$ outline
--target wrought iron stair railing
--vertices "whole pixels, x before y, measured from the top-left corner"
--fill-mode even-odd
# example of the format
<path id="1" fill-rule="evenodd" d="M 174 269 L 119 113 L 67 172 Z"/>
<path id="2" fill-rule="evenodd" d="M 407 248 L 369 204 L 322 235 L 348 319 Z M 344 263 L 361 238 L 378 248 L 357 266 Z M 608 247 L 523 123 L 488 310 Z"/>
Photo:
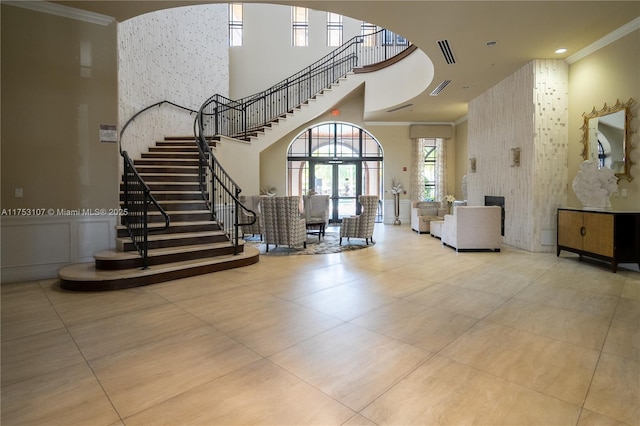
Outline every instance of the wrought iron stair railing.
<path id="1" fill-rule="evenodd" d="M 354 37 L 327 55 L 300 71 L 262 92 L 237 100 L 233 100 L 218 94 L 214 95 L 203 104 L 197 118 L 201 124 L 199 129 L 204 137 L 211 137 L 219 135 L 245 140 L 271 123 L 312 98 L 357 68 L 361 68 L 386 61 L 412 47 L 411 43 L 401 44 L 383 44 L 389 32 L 383 29 L 373 33 Z"/>
<path id="2" fill-rule="evenodd" d="M 160 213 L 164 220 L 164 226 L 154 230 L 163 230 L 168 228 L 170 223 L 170 217 L 153 196 L 150 189 L 138 172 L 133 161 L 122 147 L 122 142 L 125 131 L 140 115 L 154 108 L 166 104 L 187 111 L 192 114 L 197 112 L 166 100 L 149 106 L 139 111 L 128 120 L 120 131 L 119 142 L 119 152 L 123 159 L 123 211 L 127 214 L 123 215 L 123 222 L 136 249 L 142 258 L 143 269 L 148 269 L 148 236 L 149 232 L 148 221 L 149 206 L 152 205 Z"/>
<path id="3" fill-rule="evenodd" d="M 240 200 L 241 188 L 230 176 L 215 157 L 209 145 L 209 139 L 203 136 L 198 126 L 199 122 L 196 118 L 194 125 L 194 132 L 197 136 L 196 140 L 199 152 L 199 181 L 202 194 L 210 209 L 211 219 L 216 221 L 232 243 L 235 255 L 239 253 L 241 229 L 242 225 L 254 225 L 258 219 L 256 212 L 245 207 Z M 250 218 L 247 220 L 240 220 L 242 210 L 242 218 Z"/>
<path id="4" fill-rule="evenodd" d="M 221 95 L 213 95 L 201 107 L 194 124 L 194 132 L 200 152 L 199 171 L 202 194 L 210 194 L 207 199 L 213 219 L 218 221 L 234 243 L 237 252 L 240 224 L 239 219 L 241 208 L 254 218 L 251 224 L 255 223 L 256 214 L 244 206 L 239 200 L 241 189 L 223 168 L 211 150 L 207 141 L 216 136 L 221 135 L 249 141 L 250 136 L 282 117 L 332 85 L 355 69 L 385 62 L 413 47 L 410 43 L 398 45 L 380 43 L 389 32 L 383 29 L 370 34 L 355 37 L 311 65 L 264 91 L 238 100 L 232 100 Z"/>

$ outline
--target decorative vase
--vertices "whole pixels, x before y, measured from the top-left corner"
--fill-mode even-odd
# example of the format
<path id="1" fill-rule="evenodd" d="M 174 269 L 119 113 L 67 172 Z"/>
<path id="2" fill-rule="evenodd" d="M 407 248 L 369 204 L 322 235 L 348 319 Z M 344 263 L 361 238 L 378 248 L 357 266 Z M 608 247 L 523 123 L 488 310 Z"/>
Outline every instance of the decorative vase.
<path id="1" fill-rule="evenodd" d="M 400 212 L 400 210 L 399 193 L 394 193 L 394 205 L 395 219 L 393 223 L 395 225 L 401 225 L 401 222 L 399 218 Z"/>

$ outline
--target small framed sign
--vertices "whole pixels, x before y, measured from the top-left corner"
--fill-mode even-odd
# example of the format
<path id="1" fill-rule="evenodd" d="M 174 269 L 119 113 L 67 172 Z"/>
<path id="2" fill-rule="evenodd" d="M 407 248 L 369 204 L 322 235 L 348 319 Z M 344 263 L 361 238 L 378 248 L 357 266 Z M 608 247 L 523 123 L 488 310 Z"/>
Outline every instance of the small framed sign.
<path id="1" fill-rule="evenodd" d="M 101 124 L 99 132 L 100 136 L 100 143 L 117 143 L 117 130 L 116 125 L 107 125 Z"/>

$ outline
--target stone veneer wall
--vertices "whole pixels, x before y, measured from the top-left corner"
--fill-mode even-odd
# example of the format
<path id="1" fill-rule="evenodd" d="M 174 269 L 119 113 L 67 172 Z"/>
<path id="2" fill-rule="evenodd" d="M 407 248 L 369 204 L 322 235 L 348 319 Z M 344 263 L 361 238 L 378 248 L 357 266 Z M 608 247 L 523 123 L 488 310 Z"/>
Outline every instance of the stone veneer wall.
<path id="1" fill-rule="evenodd" d="M 552 60 L 536 60 L 529 63 L 470 103 L 468 118 L 468 157 L 476 159 L 476 172 L 468 172 L 468 197 L 470 205 L 484 205 L 484 195 L 505 197 L 505 228 L 504 243 L 516 247 L 530 251 L 553 251 L 555 242 L 555 221 L 556 209 L 566 201 L 567 171 L 567 104 L 568 66 L 564 61 Z M 516 148 L 520 148 L 520 166 L 513 165 L 512 152 Z"/>
<path id="2" fill-rule="evenodd" d="M 165 100 L 196 110 L 203 104 L 205 100 L 216 93 L 227 96 L 229 91 L 228 10 L 226 4 L 183 7 L 161 10 L 132 18 L 118 25 L 119 130 L 134 113 L 152 104 Z M 127 129 L 123 139 L 123 148 L 128 151 L 131 157 L 135 158 L 157 139 L 169 135 L 193 135 L 193 121 L 195 116 L 164 104 L 161 108 L 143 114 Z"/>

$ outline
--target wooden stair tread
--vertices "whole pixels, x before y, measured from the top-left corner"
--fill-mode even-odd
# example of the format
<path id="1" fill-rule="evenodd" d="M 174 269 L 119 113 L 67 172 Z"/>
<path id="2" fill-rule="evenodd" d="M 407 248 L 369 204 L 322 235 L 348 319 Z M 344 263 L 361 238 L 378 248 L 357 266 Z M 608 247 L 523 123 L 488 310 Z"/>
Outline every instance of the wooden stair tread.
<path id="1" fill-rule="evenodd" d="M 171 221 L 170 224 L 171 227 L 181 227 L 196 226 L 207 225 L 216 226 L 217 222 L 212 221 L 208 220 L 204 220 L 202 221 Z M 158 230 L 152 228 L 160 228 L 158 229 L 164 228 L 164 223 L 154 223 L 148 223 L 148 228 L 151 230 Z M 124 230 L 128 228 L 124 225 L 117 225 L 116 228 L 118 230 Z"/>
<path id="2" fill-rule="evenodd" d="M 227 241 L 222 242 L 172 247 L 148 249 L 148 258 L 171 254 L 190 253 L 212 249 L 231 246 L 231 242 Z M 137 251 L 120 251 L 113 249 L 109 250 L 105 250 L 94 254 L 94 259 L 99 260 L 117 261 L 120 260 L 128 260 L 140 258 L 140 256 Z M 244 241 L 240 240 L 239 244 L 244 247 Z"/>
<path id="3" fill-rule="evenodd" d="M 220 230 L 214 231 L 203 231 L 197 232 L 179 233 L 157 234 L 148 234 L 148 242 L 159 241 L 177 239 L 182 239 L 202 237 L 212 236 L 216 236 L 225 235 L 224 231 Z M 116 239 L 116 241 L 131 242 L 131 238 L 127 237 L 121 237 Z"/>
<path id="4" fill-rule="evenodd" d="M 152 206 L 148 212 L 148 269 L 142 269 L 143 259 L 134 247 L 125 225 L 117 226 L 116 249 L 102 251 L 94 254 L 94 261 L 90 263 L 70 265 L 59 271 L 60 284 L 62 289 L 85 291 L 110 290 L 129 288 L 251 265 L 259 261 L 259 249 L 245 246 L 244 240 L 239 239 L 237 248 L 217 221 L 211 220 L 211 211 L 206 208 L 206 202 L 201 196 L 201 179 L 198 172 L 199 162 L 199 151 L 192 136 L 175 136 L 159 141 L 138 159 L 134 160 L 135 167 L 169 216 L 171 221 L 167 229 L 159 210 Z M 209 139 L 209 146 L 214 149 L 217 144 Z M 125 193 L 120 190 L 121 201 Z"/>

